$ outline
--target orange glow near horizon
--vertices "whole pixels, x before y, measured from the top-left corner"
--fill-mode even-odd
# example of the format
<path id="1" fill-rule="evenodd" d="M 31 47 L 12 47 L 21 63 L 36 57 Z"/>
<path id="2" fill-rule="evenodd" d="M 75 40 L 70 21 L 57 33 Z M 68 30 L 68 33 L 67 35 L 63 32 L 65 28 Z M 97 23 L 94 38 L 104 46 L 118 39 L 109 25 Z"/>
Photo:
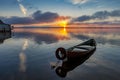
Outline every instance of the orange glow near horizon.
<path id="1" fill-rule="evenodd" d="M 68 20 L 60 20 L 58 21 L 46 23 L 42 23 L 30 24 L 14 24 L 12 25 L 16 27 L 25 26 L 39 26 L 37 27 L 43 26 L 41 27 L 45 26 L 47 26 L 51 27 L 49 26 L 53 27 L 57 27 L 55 26 L 60 27 L 66 28 L 65 27 L 67 26 L 68 22 Z"/>
<path id="2" fill-rule="evenodd" d="M 20 27 L 28 27 L 26 26 L 30 27 L 29 26 L 42 27 L 61 27 L 65 28 L 68 24 L 69 20 L 70 22 L 70 17 L 67 17 L 61 16 L 57 18 L 53 21 L 51 22 L 40 22 L 36 23 L 24 24 L 13 24 L 13 26 Z"/>

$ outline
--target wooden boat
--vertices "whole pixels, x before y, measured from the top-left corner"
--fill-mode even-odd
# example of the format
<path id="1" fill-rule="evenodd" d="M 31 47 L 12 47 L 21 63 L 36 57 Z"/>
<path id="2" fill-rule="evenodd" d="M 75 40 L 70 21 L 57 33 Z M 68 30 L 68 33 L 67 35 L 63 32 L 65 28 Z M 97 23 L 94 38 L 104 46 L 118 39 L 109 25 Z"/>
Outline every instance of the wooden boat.
<path id="1" fill-rule="evenodd" d="M 74 60 L 78 58 L 83 57 L 87 55 L 90 55 L 88 54 L 94 51 L 95 51 L 96 47 L 96 41 L 93 39 L 91 39 L 75 46 L 71 47 L 67 49 L 65 49 L 62 47 L 58 48 L 55 53 L 56 57 L 60 60 L 63 60 L 67 58 L 67 60 Z"/>

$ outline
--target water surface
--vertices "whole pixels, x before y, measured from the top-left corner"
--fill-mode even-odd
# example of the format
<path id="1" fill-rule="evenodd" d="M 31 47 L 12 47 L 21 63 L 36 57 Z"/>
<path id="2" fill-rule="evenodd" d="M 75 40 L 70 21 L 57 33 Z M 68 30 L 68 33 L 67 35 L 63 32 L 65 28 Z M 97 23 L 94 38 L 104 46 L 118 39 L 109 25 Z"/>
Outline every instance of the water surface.
<path id="1" fill-rule="evenodd" d="M 60 79 L 67 80 L 119 80 L 120 68 L 119 61 L 120 63 L 120 29 L 103 29 L 105 28 L 99 29 L 86 28 L 81 29 L 73 28 L 45 28 L 16 28 L 12 33 L 8 32 L 4 33 L 0 33 L 0 80 L 62 80 Z M 83 63 L 72 70 L 68 72 L 65 78 L 61 78 L 60 76 L 56 74 L 55 69 L 51 69 L 51 64 L 52 64 L 58 61 L 58 60 L 55 56 L 55 52 L 57 48 L 61 47 L 68 48 L 78 44 L 92 38 L 96 39 L 97 44 L 97 48 L 93 55 Z M 58 62 L 61 63 L 61 61 Z"/>

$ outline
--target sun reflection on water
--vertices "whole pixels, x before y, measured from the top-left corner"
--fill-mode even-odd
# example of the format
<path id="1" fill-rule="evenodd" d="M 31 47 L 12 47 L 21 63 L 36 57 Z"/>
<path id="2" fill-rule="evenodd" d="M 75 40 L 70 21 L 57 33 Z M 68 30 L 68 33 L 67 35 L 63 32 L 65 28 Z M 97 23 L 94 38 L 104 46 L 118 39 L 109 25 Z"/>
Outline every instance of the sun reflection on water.
<path id="1" fill-rule="evenodd" d="M 64 26 L 64 28 L 60 30 L 60 34 L 63 36 L 68 36 L 68 34 L 66 28 Z"/>

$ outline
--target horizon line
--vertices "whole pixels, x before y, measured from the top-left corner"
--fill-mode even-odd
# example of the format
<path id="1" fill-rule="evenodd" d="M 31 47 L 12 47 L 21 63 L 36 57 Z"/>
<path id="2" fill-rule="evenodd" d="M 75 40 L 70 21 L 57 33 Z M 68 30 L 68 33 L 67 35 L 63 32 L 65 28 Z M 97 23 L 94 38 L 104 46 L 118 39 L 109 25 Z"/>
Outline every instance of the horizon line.
<path id="1" fill-rule="evenodd" d="M 120 29 L 120 27 L 64 27 L 67 28 L 79 28 L 83 29 L 87 28 L 96 29 L 118 29 L 116 28 Z M 13 27 L 16 28 L 65 28 L 63 27 L 35 27 L 32 26 L 28 27 Z"/>

